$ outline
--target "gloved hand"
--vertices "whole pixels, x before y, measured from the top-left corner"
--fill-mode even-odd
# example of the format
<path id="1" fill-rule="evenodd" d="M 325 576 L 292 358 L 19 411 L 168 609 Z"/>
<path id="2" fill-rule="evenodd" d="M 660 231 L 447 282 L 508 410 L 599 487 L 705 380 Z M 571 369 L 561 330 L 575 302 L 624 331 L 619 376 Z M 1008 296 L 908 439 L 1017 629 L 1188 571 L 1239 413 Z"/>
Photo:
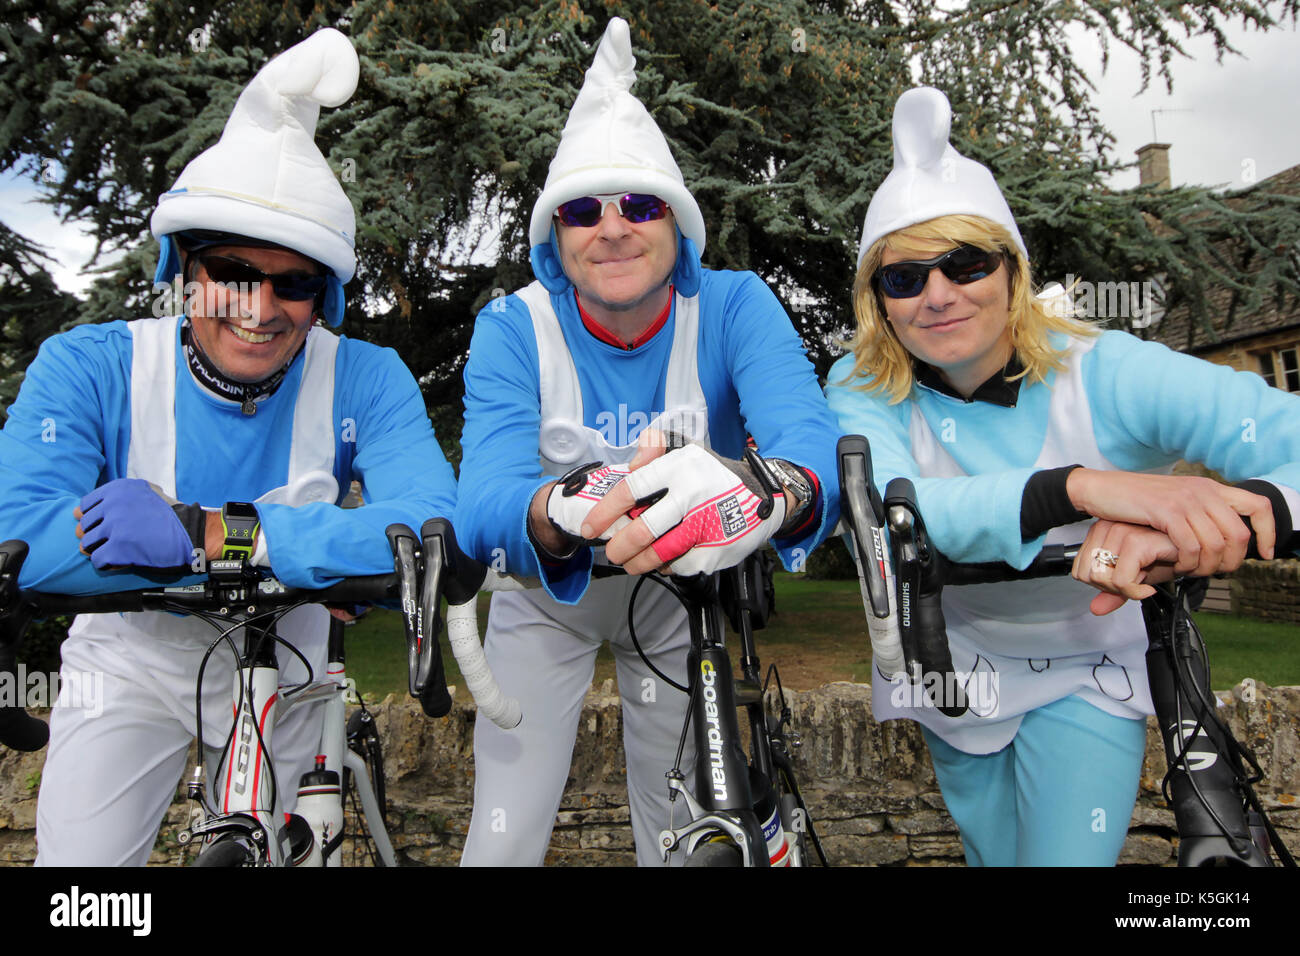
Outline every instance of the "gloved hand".
<path id="1" fill-rule="evenodd" d="M 589 512 L 628 474 L 629 465 L 607 465 L 597 462 L 582 465 L 565 475 L 552 490 L 547 500 L 547 516 L 553 526 L 563 534 L 574 548 L 585 542 L 580 530 Z M 598 540 L 605 541 L 628 522 L 623 518 L 613 524 Z"/>
<path id="2" fill-rule="evenodd" d="M 747 463 L 721 458 L 697 443 L 673 449 L 627 475 L 623 480 L 638 502 L 659 497 L 650 506 L 628 512 L 632 518 L 639 518 L 656 538 L 649 546 L 663 563 L 670 563 L 671 573 L 682 575 L 705 573 L 733 566 L 763 545 L 782 527 L 786 512 L 785 496 L 779 492 L 769 498 Z M 770 512 L 762 518 L 759 513 L 766 501 L 771 503 Z"/>
<path id="3" fill-rule="evenodd" d="M 90 556 L 95 568 L 102 569 L 130 566 L 157 569 L 174 569 L 190 566 L 196 545 L 186 527 L 172 506 L 146 480 L 125 478 L 113 480 L 84 496 L 74 514 L 79 520 L 77 534 L 81 541 L 81 550 Z"/>

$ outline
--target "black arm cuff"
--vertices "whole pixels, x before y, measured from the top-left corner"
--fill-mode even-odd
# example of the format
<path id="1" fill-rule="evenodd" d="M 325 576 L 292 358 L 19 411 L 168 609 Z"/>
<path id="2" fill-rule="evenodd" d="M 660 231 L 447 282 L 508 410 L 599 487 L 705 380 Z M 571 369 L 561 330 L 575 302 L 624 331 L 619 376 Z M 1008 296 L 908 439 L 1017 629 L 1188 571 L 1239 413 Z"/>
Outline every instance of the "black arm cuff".
<path id="1" fill-rule="evenodd" d="M 1297 534 L 1288 505 L 1281 491 L 1272 483 L 1259 479 L 1249 479 L 1234 485 L 1243 490 L 1266 497 L 1270 500 L 1276 531 L 1276 544 L 1274 552 L 1277 557 L 1284 557 L 1300 549 L 1300 534 Z M 1252 527 L 1252 535 L 1246 558 L 1259 558 L 1254 532 Z M 1243 516 L 1243 521 L 1250 527 L 1250 521 Z"/>
<path id="2" fill-rule="evenodd" d="M 1076 509 L 1070 501 L 1066 488 L 1068 476 L 1073 470 L 1082 466 L 1078 464 L 1035 472 L 1026 483 L 1022 497 L 1021 512 L 1021 541 L 1031 541 L 1053 528 L 1074 523 L 1089 517 L 1087 513 Z"/>
<path id="3" fill-rule="evenodd" d="M 184 505 L 179 503 L 172 506 L 173 510 L 180 521 L 195 548 L 206 553 L 206 512 L 197 504 Z"/>

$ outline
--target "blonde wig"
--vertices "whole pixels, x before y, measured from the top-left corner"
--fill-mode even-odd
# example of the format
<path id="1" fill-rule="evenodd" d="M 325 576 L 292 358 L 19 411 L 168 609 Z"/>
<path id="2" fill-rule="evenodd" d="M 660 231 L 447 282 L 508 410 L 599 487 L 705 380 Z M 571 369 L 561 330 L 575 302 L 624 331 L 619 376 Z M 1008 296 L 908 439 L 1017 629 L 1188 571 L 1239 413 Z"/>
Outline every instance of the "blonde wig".
<path id="1" fill-rule="evenodd" d="M 855 386 L 869 392 L 881 391 L 893 405 L 908 397 L 914 383 L 912 358 L 897 338 L 873 281 L 887 249 L 909 259 L 927 259 L 944 250 L 967 244 L 986 249 L 997 249 L 1003 253 L 1003 267 L 1009 286 L 1009 324 L 1011 344 L 1024 370 L 1021 374 L 1031 382 L 1042 382 L 1051 371 L 1064 369 L 1064 350 L 1053 347 L 1049 333 L 1060 332 L 1075 336 L 1095 335 L 1099 331 L 1087 322 L 1054 312 L 1051 305 L 1037 298 L 1032 285 L 1028 262 L 1020 255 L 1008 229 L 987 219 L 968 215 L 947 215 L 900 229 L 874 242 L 861 262 L 852 294 L 858 331 L 848 344 L 856 357 L 851 378 L 867 377 L 867 383 Z"/>

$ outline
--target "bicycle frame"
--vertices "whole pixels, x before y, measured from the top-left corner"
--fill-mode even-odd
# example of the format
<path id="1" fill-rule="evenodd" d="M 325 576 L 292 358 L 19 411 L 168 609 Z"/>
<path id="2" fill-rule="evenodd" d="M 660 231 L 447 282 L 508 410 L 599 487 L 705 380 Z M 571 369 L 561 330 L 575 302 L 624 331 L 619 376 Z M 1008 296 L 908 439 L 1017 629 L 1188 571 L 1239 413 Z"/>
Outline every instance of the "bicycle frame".
<path id="1" fill-rule="evenodd" d="M 683 797 L 691 817 L 685 825 L 660 832 L 660 845 L 664 858 L 684 844 L 688 858 L 709 835 L 726 834 L 739 848 L 743 866 L 804 865 L 798 835 L 808 831 L 820 855 L 815 833 L 811 833 L 785 744 L 792 737 L 785 732 L 788 709 L 772 721 L 767 715 L 751 616 L 756 610 L 756 556 L 723 573 L 731 592 L 724 597 L 719 590 L 719 575 L 672 579 L 687 612 L 691 644 L 688 661 L 690 703 L 687 720 L 692 724 L 696 748 L 694 794 L 687 786 L 679 767 L 667 775 L 671 798 Z M 755 808 L 754 781 L 767 788 L 775 784 L 778 771 L 790 784 L 797 807 L 778 806 L 766 829 Z M 724 640 L 724 603 L 740 640 L 742 678 L 735 682 Z M 743 751 L 737 709 L 745 706 L 751 730 L 750 758 Z"/>
<path id="2" fill-rule="evenodd" d="M 348 691 L 344 659 L 342 622 L 331 618 L 327 672 L 325 677 L 302 686 L 281 687 L 274 645 L 274 623 L 261 630 L 254 624 L 260 615 L 237 612 L 234 623 L 244 622 L 244 650 L 236 668 L 231 711 L 242 701 L 218 777 L 219 812 L 206 803 L 203 764 L 196 768 L 188 793 L 204 808 L 206 819 L 180 832 L 178 839 L 183 846 L 202 838 L 206 847 L 228 834 L 246 843 L 260 863 L 276 867 L 290 862 L 332 866 L 341 865 L 344 768 L 351 772 L 367 826 L 382 866 L 397 865 L 363 758 L 346 745 L 344 698 Z M 271 764 L 274 724 L 293 707 L 323 701 L 321 733 L 316 753 L 325 759 L 321 768 L 335 774 L 340 786 L 315 786 L 298 794 L 311 799 L 312 810 L 300 814 L 312 830 L 314 855 L 294 860 L 282 805 L 283 786 L 298 786 L 298 781 L 277 781 Z"/>
<path id="3" fill-rule="evenodd" d="M 13 668 L 13 652 L 30 621 L 39 616 L 130 611 L 167 611 L 195 614 L 214 623 L 224 638 L 242 628 L 245 648 L 238 654 L 229 709 L 234 725 L 218 771 L 216 795 L 219 809 L 206 801 L 207 753 L 202 749 L 188 793 L 202 804 L 205 818 L 180 832 L 182 846 L 201 838 L 207 846 L 227 834 L 248 851 L 230 855 L 229 863 L 247 858 L 268 866 L 291 862 L 288 830 L 282 810 L 282 786 L 299 786 L 299 780 L 274 781 L 270 753 L 276 720 L 292 707 L 323 701 L 317 752 L 325 758 L 323 767 L 342 782 L 344 770 L 351 772 L 378 858 L 383 865 L 396 864 L 364 758 L 347 745 L 344 700 L 347 690 L 341 621 L 331 627 L 326 674 L 305 685 L 280 688 L 273 623 L 289 609 L 313 601 L 362 602 L 391 600 L 392 577 L 353 578 L 325 591 L 301 592 L 251 571 L 240 562 L 212 561 L 206 584 L 82 596 L 18 592 L 16 581 L 28 549 L 21 541 L 0 543 L 0 645 L 6 669 Z M 306 845 L 321 850 L 313 857 L 296 861 L 339 865 L 343 788 L 326 781 L 301 790 L 298 795 L 317 806 L 301 818 L 315 832 Z M 0 712 L 7 744 L 28 750 L 40 749 L 49 734 L 45 724 L 17 707 Z M 202 729 L 201 698 L 194 713 L 200 734 Z"/>

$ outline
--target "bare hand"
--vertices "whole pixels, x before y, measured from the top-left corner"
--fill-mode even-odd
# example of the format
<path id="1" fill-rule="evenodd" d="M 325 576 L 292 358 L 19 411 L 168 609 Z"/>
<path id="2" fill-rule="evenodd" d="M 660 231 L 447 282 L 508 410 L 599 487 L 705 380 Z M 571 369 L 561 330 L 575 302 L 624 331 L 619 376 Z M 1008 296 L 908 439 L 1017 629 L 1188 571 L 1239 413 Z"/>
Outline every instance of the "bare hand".
<path id="1" fill-rule="evenodd" d="M 1176 572 L 1201 576 L 1235 570 L 1244 559 L 1251 533 L 1241 518 L 1248 518 L 1255 532 L 1258 551 L 1263 558 L 1272 558 L 1276 534 L 1271 506 L 1267 498 L 1205 478 L 1189 476 L 1160 476 L 1118 471 L 1100 471 L 1082 468 L 1070 472 L 1066 489 L 1074 506 L 1098 518 L 1135 525 L 1144 525 L 1163 533 L 1177 549 Z"/>
<path id="2" fill-rule="evenodd" d="M 1092 525 L 1076 557 L 1072 571 L 1073 577 L 1102 591 L 1090 602 L 1090 610 L 1096 615 L 1108 614 L 1122 606 L 1129 599 L 1139 600 L 1153 595 L 1156 589 L 1151 584 L 1170 580 L 1176 575 L 1175 566 L 1178 550 L 1168 536 L 1149 527 L 1109 521 L 1102 519 Z M 1097 560 L 1098 552 L 1108 552 L 1115 556 L 1116 563 L 1113 567 L 1104 561 Z"/>

